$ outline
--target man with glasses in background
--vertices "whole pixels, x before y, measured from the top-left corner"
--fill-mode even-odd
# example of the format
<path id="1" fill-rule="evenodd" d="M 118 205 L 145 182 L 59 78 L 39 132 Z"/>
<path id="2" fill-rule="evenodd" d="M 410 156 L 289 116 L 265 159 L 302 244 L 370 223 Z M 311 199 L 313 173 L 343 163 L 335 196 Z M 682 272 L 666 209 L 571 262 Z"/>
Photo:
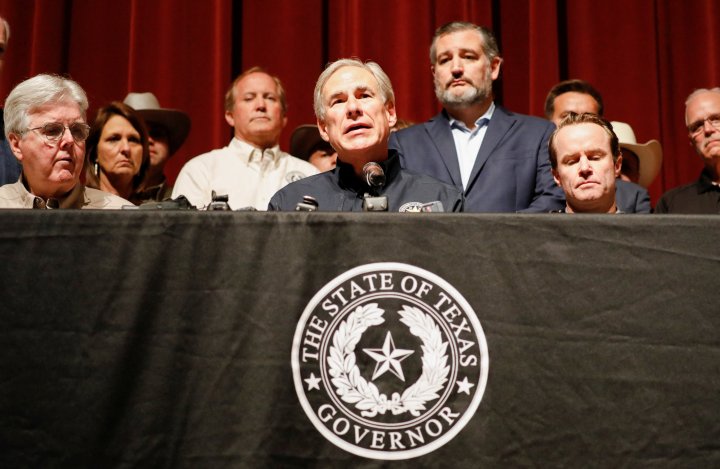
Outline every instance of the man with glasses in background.
<path id="1" fill-rule="evenodd" d="M 720 213 L 720 87 L 709 89 L 699 89 L 690 94 L 686 101 L 686 110 L 685 117 L 690 143 L 703 160 L 705 166 L 698 180 L 692 183 L 675 188 L 663 194 L 656 207 L 655 213 L 714 214 Z"/>
<path id="2" fill-rule="evenodd" d="M 131 204 L 126 200 L 111 194 L 84 186 L 80 181 L 85 155 L 85 145 L 90 129 L 86 122 L 88 103 L 86 94 L 76 82 L 63 77 L 41 74 L 22 82 L 12 90 L 5 101 L 4 114 L 4 129 L 13 153 L 23 167 L 19 182 L 0 187 L 0 208 L 16 208 L 53 209 L 57 208 L 116 209 Z"/>

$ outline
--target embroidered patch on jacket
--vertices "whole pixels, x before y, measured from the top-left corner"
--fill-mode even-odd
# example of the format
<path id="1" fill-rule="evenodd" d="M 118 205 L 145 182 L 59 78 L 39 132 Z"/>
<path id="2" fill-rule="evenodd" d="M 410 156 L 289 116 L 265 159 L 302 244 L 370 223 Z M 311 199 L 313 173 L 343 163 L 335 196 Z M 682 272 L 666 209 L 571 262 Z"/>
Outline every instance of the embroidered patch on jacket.
<path id="1" fill-rule="evenodd" d="M 400 207 L 398 211 L 401 212 L 421 212 L 421 208 L 422 208 L 424 204 L 420 202 L 409 202 L 404 204 Z"/>
<path id="2" fill-rule="evenodd" d="M 286 174 L 285 178 L 288 183 L 297 181 L 307 176 L 303 173 L 299 171 L 291 171 L 287 173 Z"/>

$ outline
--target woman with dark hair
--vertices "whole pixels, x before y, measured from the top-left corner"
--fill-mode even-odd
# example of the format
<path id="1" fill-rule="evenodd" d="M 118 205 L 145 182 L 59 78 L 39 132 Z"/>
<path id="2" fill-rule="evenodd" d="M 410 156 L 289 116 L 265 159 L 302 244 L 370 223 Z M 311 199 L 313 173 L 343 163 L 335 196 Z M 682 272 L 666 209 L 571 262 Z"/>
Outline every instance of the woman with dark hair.
<path id="1" fill-rule="evenodd" d="M 142 181 L 149 164 L 148 133 L 145 123 L 135 110 L 123 103 L 116 101 L 99 110 L 87 140 L 86 185 L 120 196 L 136 204 L 140 203 L 136 196 L 137 191 Z"/>

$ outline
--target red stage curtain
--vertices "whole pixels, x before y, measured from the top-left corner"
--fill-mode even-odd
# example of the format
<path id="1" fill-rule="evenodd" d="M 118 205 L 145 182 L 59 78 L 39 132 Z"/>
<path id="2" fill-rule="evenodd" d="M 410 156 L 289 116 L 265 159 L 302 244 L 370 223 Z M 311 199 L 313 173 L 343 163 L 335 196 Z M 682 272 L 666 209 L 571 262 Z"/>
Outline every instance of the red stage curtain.
<path id="1" fill-rule="evenodd" d="M 0 83 L 1 99 L 22 79 L 41 72 L 65 73 L 80 82 L 91 99 L 91 119 L 97 108 L 132 91 L 153 91 L 164 106 L 188 111 L 194 124 L 188 141 L 170 163 L 168 174 L 173 180 L 183 163 L 193 156 L 228 143 L 231 134 L 223 116 L 223 94 L 234 76 L 251 65 L 260 65 L 280 76 L 286 86 L 290 108 L 288 123 L 280 144 L 287 149 L 290 132 L 299 124 L 313 122 L 312 95 L 315 80 L 327 61 L 349 56 L 378 61 L 390 76 L 395 87 L 399 116 L 419 123 L 439 110 L 433 91 L 428 54 L 429 41 L 436 27 L 450 20 L 467 20 L 488 26 L 497 33 L 505 63 L 496 90 L 497 100 L 514 111 L 541 116 L 545 94 L 558 79 L 583 78 L 594 84 L 604 95 L 607 118 L 631 123 L 640 142 L 655 138 L 662 142 L 665 155 L 663 170 L 651 188 L 654 201 L 664 190 L 695 179 L 703 165 L 689 145 L 684 125 L 684 99 L 694 88 L 720 85 L 720 56 L 714 28 L 720 13 L 720 4 L 713 0 L 638 0 L 631 2 L 620 0 L 464 0 L 449 2 L 438 0 L 246 0 L 242 1 L 220 0 L 38 0 L 32 1 L 0 0 L 0 13 L 10 22 L 12 34 Z"/>

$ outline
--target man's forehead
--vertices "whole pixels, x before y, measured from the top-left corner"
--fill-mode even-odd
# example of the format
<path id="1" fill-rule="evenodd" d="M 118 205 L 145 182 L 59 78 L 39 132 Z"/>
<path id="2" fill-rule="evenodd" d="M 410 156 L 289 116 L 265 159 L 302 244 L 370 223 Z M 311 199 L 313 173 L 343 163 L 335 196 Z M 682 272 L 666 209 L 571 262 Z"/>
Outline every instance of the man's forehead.
<path id="1" fill-rule="evenodd" d="M 455 31 L 444 34 L 437 38 L 436 47 L 436 53 L 438 54 L 457 47 L 468 50 L 475 50 L 482 51 L 483 43 L 483 37 L 480 32 L 472 29 L 464 29 L 466 30 Z"/>
<path id="2" fill-rule="evenodd" d="M 704 113 L 720 113 L 720 93 L 709 91 L 707 92 L 701 93 L 695 96 L 688 102 L 687 109 L 687 116 L 692 120 L 697 117 L 705 117 Z"/>
<path id="3" fill-rule="evenodd" d="M 67 118 L 68 117 L 77 119 L 82 117 L 80 107 L 76 102 L 69 100 L 61 100 L 63 101 L 51 102 L 36 106 L 31 106 L 28 110 L 28 116 L 31 120 L 35 118 L 43 118 L 49 115 L 54 115 L 63 114 L 63 117 Z"/>
<path id="4" fill-rule="evenodd" d="M 571 124 L 560 128 L 556 136 L 556 141 L 559 146 L 567 145 L 578 146 L 583 148 L 587 148 L 599 146 L 598 143 L 602 142 L 602 147 L 610 151 L 610 136 L 601 126 L 594 123 L 582 122 L 584 123 Z"/>
<path id="5" fill-rule="evenodd" d="M 236 89 L 239 93 L 256 92 L 260 91 L 263 92 L 270 92 L 277 93 L 277 85 L 272 77 L 266 73 L 262 72 L 254 72 L 242 78 L 236 85 Z"/>
<path id="6" fill-rule="evenodd" d="M 568 91 L 555 97 L 555 105 L 559 104 L 572 110 L 582 108 L 582 112 L 592 112 L 597 113 L 599 108 L 599 104 L 591 94 L 576 91 Z"/>
<path id="7" fill-rule="evenodd" d="M 377 91 L 378 87 L 377 81 L 373 75 L 364 68 L 351 66 L 344 66 L 335 71 L 328 79 L 323 88 L 323 93 L 327 96 L 332 96 L 350 90 L 368 90 Z"/>

